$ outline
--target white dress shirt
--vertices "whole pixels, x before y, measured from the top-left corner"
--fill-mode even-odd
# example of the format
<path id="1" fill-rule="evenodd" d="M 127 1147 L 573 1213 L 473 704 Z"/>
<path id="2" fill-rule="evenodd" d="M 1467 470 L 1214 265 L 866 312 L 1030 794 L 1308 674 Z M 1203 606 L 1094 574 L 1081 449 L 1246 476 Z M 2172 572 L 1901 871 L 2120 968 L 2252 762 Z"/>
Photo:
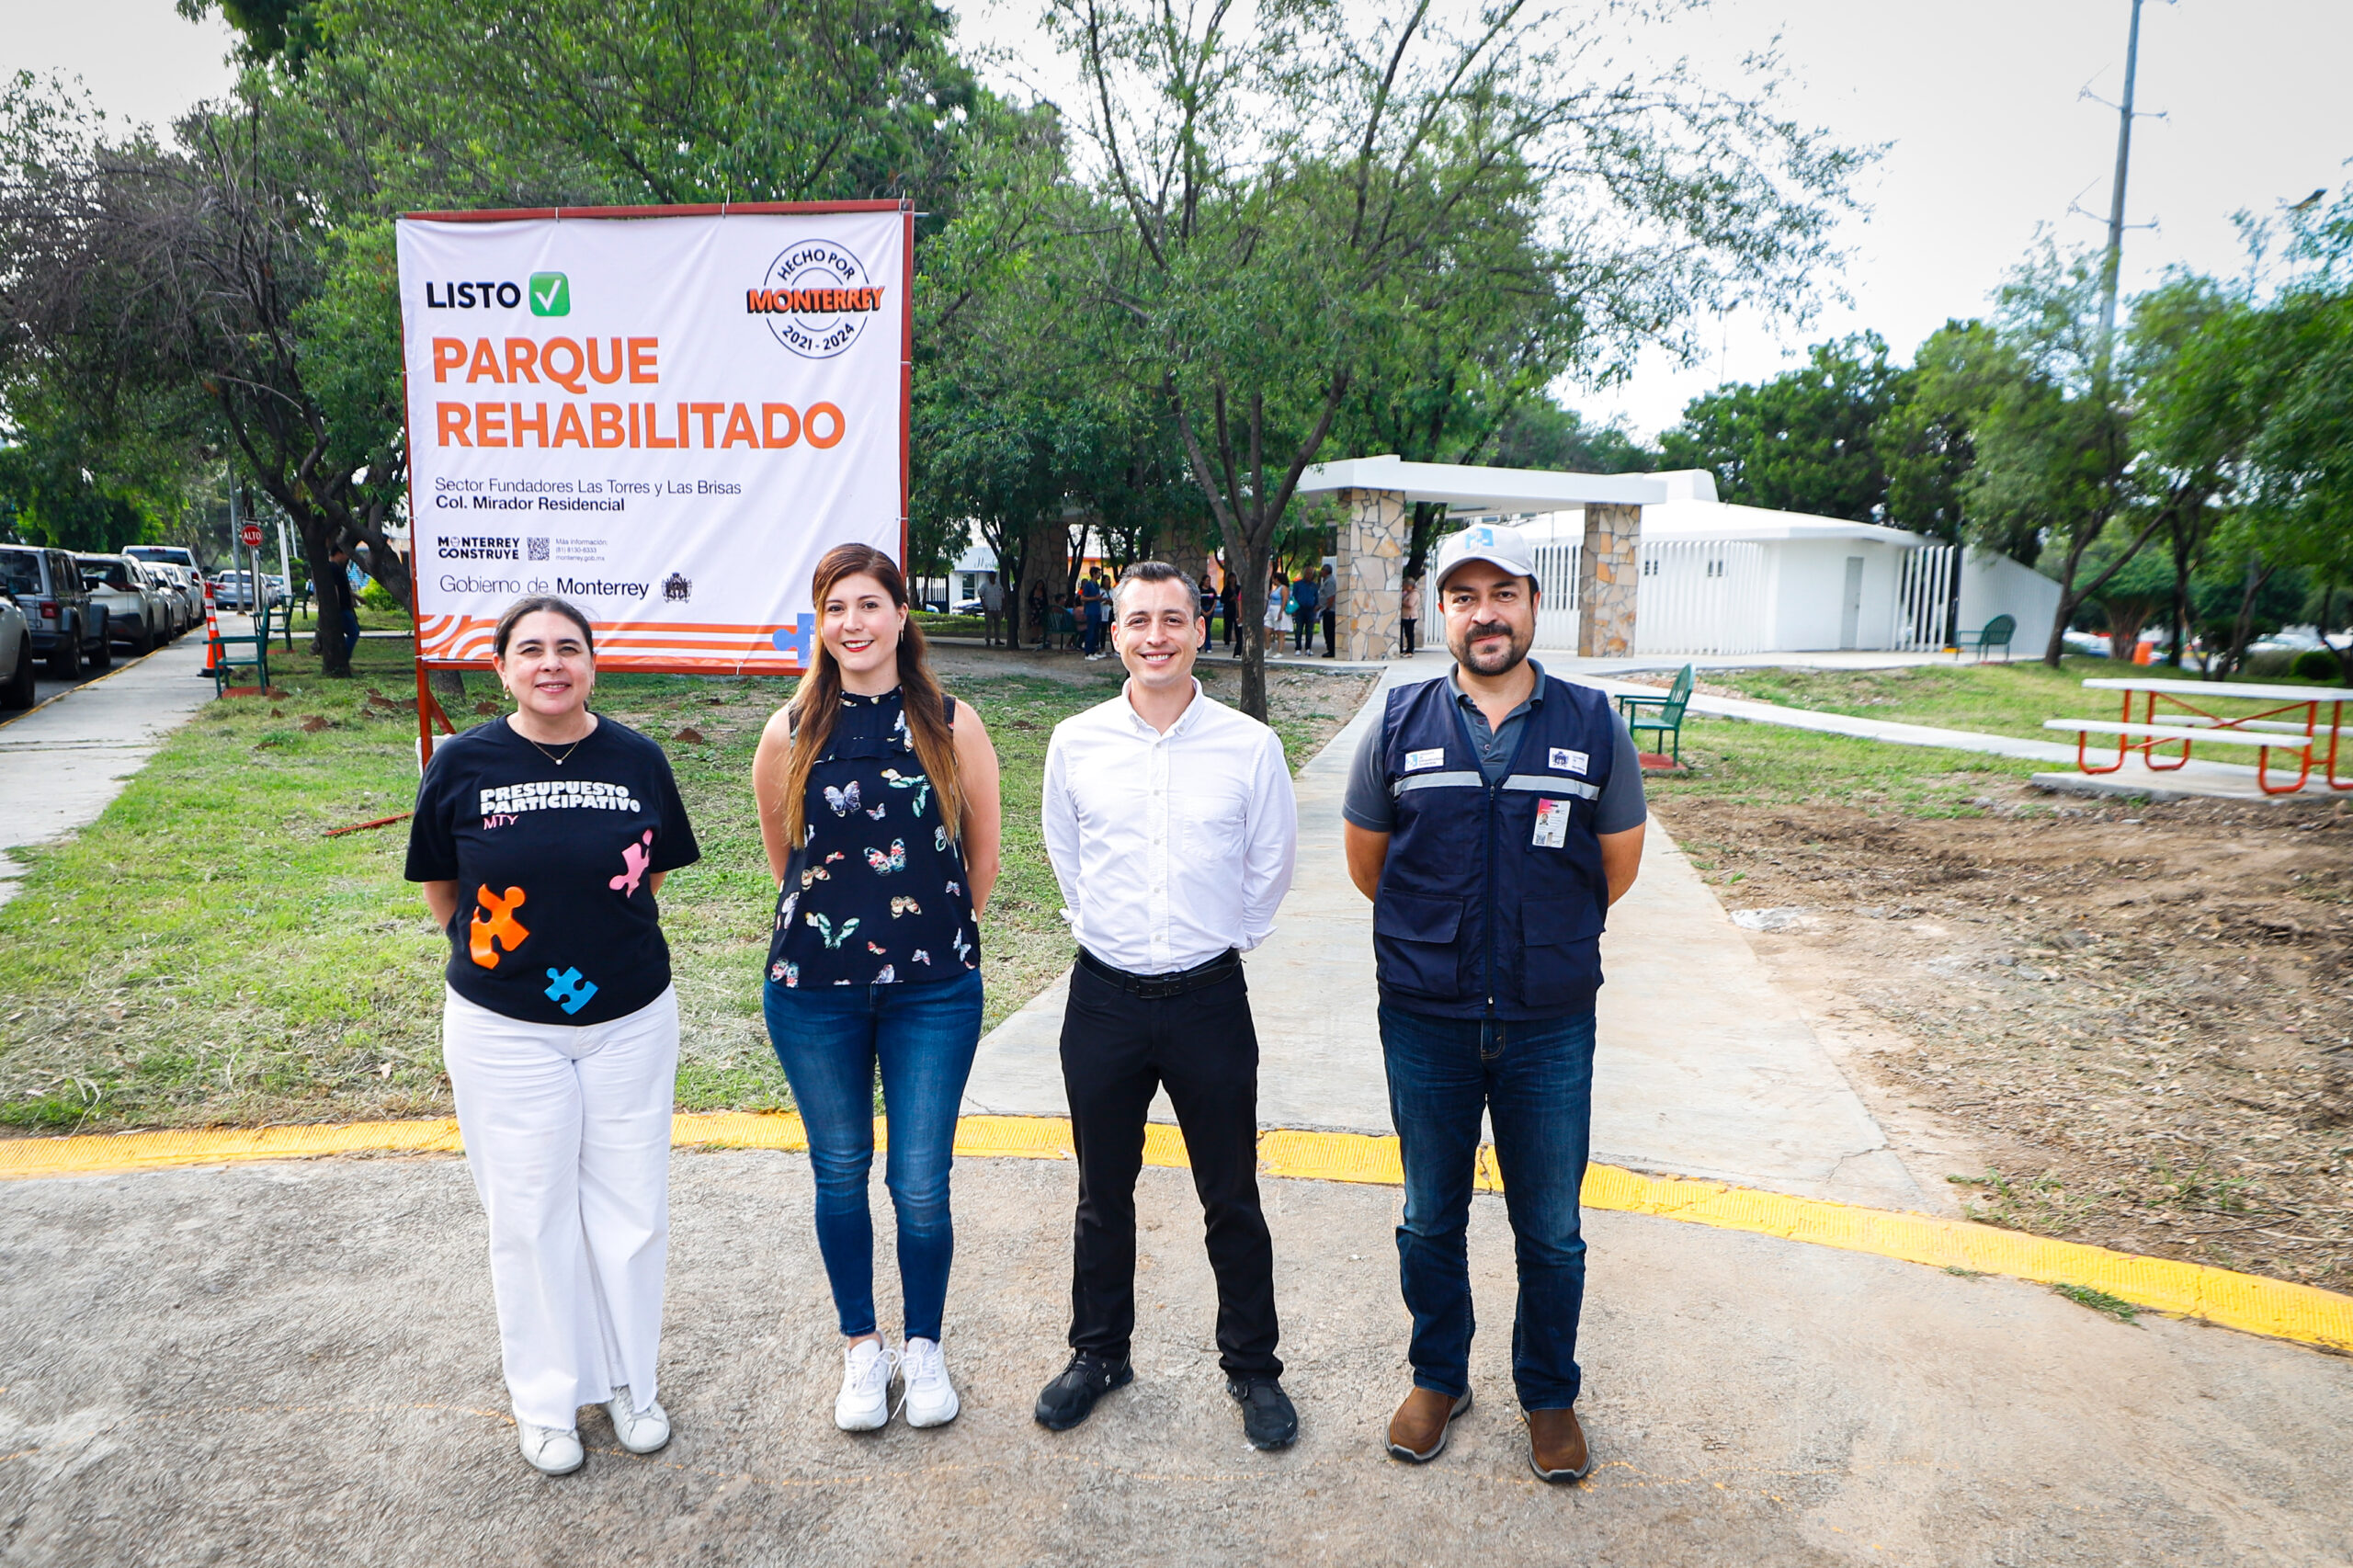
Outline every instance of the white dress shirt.
<path id="1" fill-rule="evenodd" d="M 1137 715 L 1123 693 L 1056 725 L 1046 762 L 1042 806 L 1043 836 L 1066 905 L 1062 912 L 1079 944 L 1108 965 L 1135 974 L 1163 974 L 1195 967 L 1231 949 L 1251 950 L 1267 939 L 1292 876 L 1296 846 L 1296 805 L 1281 744 L 1270 728 L 1206 697 L 1195 680 L 1191 702 L 1164 735 Z"/>

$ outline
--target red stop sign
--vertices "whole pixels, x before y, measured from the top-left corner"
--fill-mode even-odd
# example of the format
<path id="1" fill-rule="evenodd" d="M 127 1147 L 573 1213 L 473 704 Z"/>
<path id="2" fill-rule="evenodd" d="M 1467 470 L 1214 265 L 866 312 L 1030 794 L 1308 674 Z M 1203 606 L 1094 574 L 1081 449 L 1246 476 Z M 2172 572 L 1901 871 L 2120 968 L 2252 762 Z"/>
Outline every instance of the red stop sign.
<path id="1" fill-rule="evenodd" d="M 242 527 L 240 532 L 241 542 L 248 548 L 259 548 L 263 542 L 264 533 L 260 524 L 253 522 L 246 522 Z"/>

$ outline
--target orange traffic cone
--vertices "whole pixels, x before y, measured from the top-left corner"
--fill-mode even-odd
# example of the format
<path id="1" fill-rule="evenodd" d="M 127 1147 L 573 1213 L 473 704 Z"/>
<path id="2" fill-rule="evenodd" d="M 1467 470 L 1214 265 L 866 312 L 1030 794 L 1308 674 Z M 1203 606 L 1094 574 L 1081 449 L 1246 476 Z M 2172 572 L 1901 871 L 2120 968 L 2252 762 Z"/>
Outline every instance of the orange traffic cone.
<path id="1" fill-rule="evenodd" d="M 205 664 L 201 672 L 209 676 L 214 675 L 221 667 L 223 651 L 220 639 L 213 585 L 208 582 L 205 585 L 206 626 L 207 634 Z"/>

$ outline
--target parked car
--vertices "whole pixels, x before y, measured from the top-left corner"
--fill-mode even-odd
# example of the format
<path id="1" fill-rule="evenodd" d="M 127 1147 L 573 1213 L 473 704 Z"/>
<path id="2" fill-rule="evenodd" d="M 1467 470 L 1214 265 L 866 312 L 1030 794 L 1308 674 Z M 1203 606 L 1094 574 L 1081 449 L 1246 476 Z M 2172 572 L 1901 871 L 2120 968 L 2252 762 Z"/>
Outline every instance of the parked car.
<path id="1" fill-rule="evenodd" d="M 126 555 L 82 554 L 75 557 L 95 602 L 106 607 L 110 639 L 142 654 L 169 641 L 177 630 L 173 603 L 150 579 L 142 564 Z"/>
<path id="2" fill-rule="evenodd" d="M 13 597 L 0 595 L 0 709 L 20 710 L 32 706 L 37 699 L 37 680 L 33 645 L 27 617 Z"/>
<path id="3" fill-rule="evenodd" d="M 202 591 L 192 586 L 183 569 L 167 562 L 142 562 L 142 568 L 171 604 L 175 638 L 202 621 Z"/>
<path id="4" fill-rule="evenodd" d="M 187 598 L 187 623 L 191 626 L 202 623 L 205 613 L 204 591 L 206 575 L 191 551 L 184 547 L 144 544 L 132 544 L 125 547 L 121 552 L 152 567 L 165 572 Z"/>
<path id="5" fill-rule="evenodd" d="M 74 555 L 64 550 L 33 546 L 0 546 L 0 585 L 17 602 L 27 619 L 35 652 L 47 659 L 59 678 L 76 679 L 87 665 L 103 670 L 111 663 L 106 609 L 94 602 Z"/>

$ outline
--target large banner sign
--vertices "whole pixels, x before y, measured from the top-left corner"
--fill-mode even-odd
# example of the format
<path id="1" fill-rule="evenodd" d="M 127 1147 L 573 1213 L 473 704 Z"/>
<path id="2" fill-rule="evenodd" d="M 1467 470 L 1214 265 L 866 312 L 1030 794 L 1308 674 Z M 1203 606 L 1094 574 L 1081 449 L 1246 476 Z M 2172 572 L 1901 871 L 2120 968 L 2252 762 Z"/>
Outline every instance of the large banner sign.
<path id="1" fill-rule="evenodd" d="M 590 614 L 603 667 L 780 673 L 805 669 L 813 623 L 811 572 L 825 550 L 851 540 L 904 554 L 911 215 L 892 202 L 830 207 L 428 215 L 402 220 L 398 236 L 419 660 L 431 665 L 486 665 L 496 618 L 518 596 L 554 593 Z"/>

